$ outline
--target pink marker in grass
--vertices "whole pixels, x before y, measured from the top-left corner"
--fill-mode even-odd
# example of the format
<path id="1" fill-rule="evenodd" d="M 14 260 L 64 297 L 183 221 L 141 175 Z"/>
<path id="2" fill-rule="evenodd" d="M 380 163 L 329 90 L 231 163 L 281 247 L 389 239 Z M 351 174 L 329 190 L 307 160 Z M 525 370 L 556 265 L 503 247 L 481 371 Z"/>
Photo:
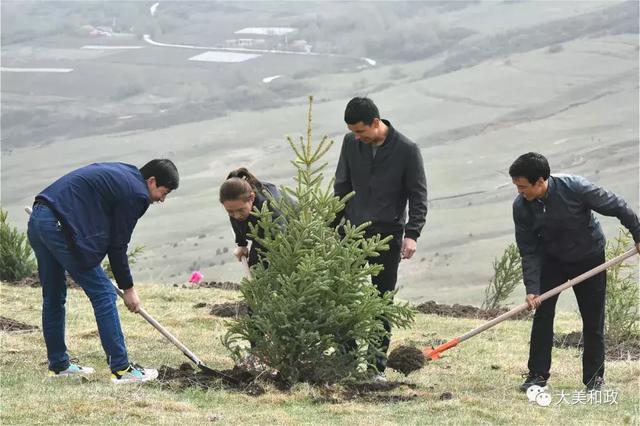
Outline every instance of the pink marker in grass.
<path id="1" fill-rule="evenodd" d="M 195 284 L 199 284 L 202 279 L 203 279 L 203 275 L 201 272 L 197 271 L 193 271 L 189 280 L 190 283 Z"/>

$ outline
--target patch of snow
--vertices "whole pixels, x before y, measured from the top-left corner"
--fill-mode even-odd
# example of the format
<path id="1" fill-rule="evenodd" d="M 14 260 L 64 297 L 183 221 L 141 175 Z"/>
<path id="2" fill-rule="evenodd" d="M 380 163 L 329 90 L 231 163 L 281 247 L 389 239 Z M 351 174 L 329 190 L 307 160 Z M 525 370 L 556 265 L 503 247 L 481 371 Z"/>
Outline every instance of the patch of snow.
<path id="1" fill-rule="evenodd" d="M 85 45 L 81 47 L 82 49 L 99 50 L 108 50 L 129 49 L 140 49 L 146 46 L 142 46 L 133 45 L 129 46 L 119 46 L 99 45 Z"/>
<path id="2" fill-rule="evenodd" d="M 70 68 L 26 68 L 4 67 L 0 67 L 0 71 L 5 72 L 33 73 L 37 72 L 50 73 L 66 73 L 74 71 Z"/>
<path id="3" fill-rule="evenodd" d="M 262 79 L 262 82 L 265 83 L 269 83 L 274 80 L 283 76 L 279 75 L 276 75 L 274 76 L 266 77 Z"/>
<path id="4" fill-rule="evenodd" d="M 283 35 L 291 33 L 296 31 L 298 29 L 289 27 L 249 27 L 241 29 L 235 32 L 237 34 L 245 34 L 268 35 Z"/>
<path id="5" fill-rule="evenodd" d="M 195 61 L 214 62 L 218 62 L 235 63 L 242 62 L 262 56 L 258 54 L 252 54 L 232 52 L 209 51 L 189 58 L 189 60 Z"/>

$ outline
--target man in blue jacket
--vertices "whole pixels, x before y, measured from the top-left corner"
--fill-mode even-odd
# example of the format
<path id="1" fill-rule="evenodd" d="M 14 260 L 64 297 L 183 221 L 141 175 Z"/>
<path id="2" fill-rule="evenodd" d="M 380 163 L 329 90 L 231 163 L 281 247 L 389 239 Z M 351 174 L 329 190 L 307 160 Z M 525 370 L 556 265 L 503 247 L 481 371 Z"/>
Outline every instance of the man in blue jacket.
<path id="1" fill-rule="evenodd" d="M 536 309 L 532 326 L 528 366 L 529 374 L 520 388 L 523 392 L 533 385 L 545 386 L 550 375 L 553 328 L 557 295 L 540 303 L 538 296 L 605 262 L 605 238 L 600 225 L 592 211 L 608 216 L 615 216 L 630 232 L 640 253 L 640 223 L 637 216 L 623 199 L 579 176 L 567 175 L 550 175 L 550 169 L 547 159 L 539 153 L 528 153 L 519 157 L 510 167 L 509 173 L 519 193 L 513 204 L 513 215 L 516 239 L 522 257 L 523 277 L 526 288 L 526 301 L 530 309 Z M 604 328 L 606 283 L 606 273 L 604 271 L 573 287 L 583 322 L 583 382 L 589 390 L 600 390 L 604 383 L 604 363 L 605 359 Z"/>
<path id="2" fill-rule="evenodd" d="M 398 268 L 401 258 L 410 259 L 415 253 L 418 239 L 425 223 L 427 211 L 427 189 L 423 161 L 419 147 L 393 127 L 389 121 L 381 118 L 377 107 L 370 98 L 355 97 L 347 105 L 343 116 L 350 131 L 344 138 L 335 176 L 334 193 L 341 198 L 355 190 L 355 195 L 345 206 L 344 217 L 356 226 L 368 221 L 372 222 L 365 233 L 368 238 L 379 233 L 383 238 L 390 235 L 389 250 L 381 252 L 379 256 L 369 259 L 370 263 L 381 264 L 385 269 L 371 280 L 381 294 L 395 290 Z M 376 381 L 385 381 L 386 358 L 378 357 Z M 381 345 L 380 352 L 387 353 L 390 341 L 387 335 Z M 385 321 L 385 329 L 390 332 L 390 325 Z"/>
<path id="3" fill-rule="evenodd" d="M 116 304 L 117 293 L 101 266 L 102 259 L 107 255 L 117 284 L 124 292 L 124 303 L 131 312 L 140 310 L 140 300 L 133 286 L 127 255 L 127 247 L 138 219 L 144 214 L 151 203 L 164 201 L 167 195 L 179 185 L 178 171 L 170 160 L 156 158 L 141 168 L 122 163 L 97 163 L 75 170 L 60 178 L 36 196 L 28 226 L 28 237 L 36 255 L 43 296 L 43 309 L 42 313 L 43 331 L 48 356 L 50 376 L 55 377 L 92 374 L 94 369 L 70 362 L 65 341 L 65 314 L 66 288 L 65 270 L 80 285 L 92 303 L 102 345 L 112 372 L 112 382 L 117 383 L 143 382 L 157 378 L 157 370 L 141 368 L 129 362 Z"/>

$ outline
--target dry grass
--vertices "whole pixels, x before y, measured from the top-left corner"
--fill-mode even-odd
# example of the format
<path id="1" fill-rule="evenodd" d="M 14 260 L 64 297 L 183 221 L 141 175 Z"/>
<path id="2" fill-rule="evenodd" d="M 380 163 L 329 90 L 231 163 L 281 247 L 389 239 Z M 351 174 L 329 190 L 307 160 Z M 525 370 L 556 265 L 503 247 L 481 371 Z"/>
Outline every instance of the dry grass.
<path id="1" fill-rule="evenodd" d="M 222 389 L 199 389 L 175 390 L 157 385 L 115 387 L 109 381 L 109 374 L 98 338 L 94 332 L 95 323 L 90 305 L 81 290 L 70 290 L 67 305 L 67 343 L 72 356 L 79 356 L 83 363 L 96 368 L 95 378 L 88 383 L 45 379 L 46 355 L 41 333 L 1 334 L 0 371 L 1 398 L 0 421 L 5 424 L 200 424 L 213 422 L 263 424 L 450 424 L 638 424 L 638 414 L 640 365 L 636 362 L 611 362 L 607 364 L 607 388 L 618 393 L 617 404 L 555 404 L 558 398 L 554 395 L 553 405 L 546 408 L 530 403 L 516 389 L 526 365 L 530 322 L 509 321 L 447 352 L 445 358 L 431 363 L 406 379 L 396 372 L 388 372 L 389 380 L 406 380 L 419 386 L 416 390 L 402 389 L 391 393 L 418 396 L 409 402 L 388 403 L 360 400 L 326 402 L 326 391 L 301 383 L 285 394 L 269 386 L 266 393 L 257 397 Z M 216 303 L 237 298 L 237 293 L 210 289 L 190 290 L 154 285 L 139 285 L 139 291 L 146 309 L 213 368 L 231 368 L 231 362 L 219 339 L 225 332 L 224 320 L 209 315 L 207 309 L 193 309 L 196 302 Z M 131 359 L 146 366 L 178 365 L 188 360 L 141 318 L 121 309 L 121 315 Z M 396 332 L 393 344 L 408 343 L 425 345 L 434 338 L 451 338 L 479 325 L 481 321 L 420 315 L 412 329 Z M 2 284 L 0 299 L 2 315 L 33 325 L 40 325 L 40 293 L 38 289 L 10 287 Z M 580 360 L 576 351 L 555 349 L 551 392 L 570 394 L 582 389 Z M 574 313 L 562 313 L 556 322 L 557 332 L 567 332 L 579 329 L 579 319 Z M 443 392 L 452 392 L 453 400 L 440 401 Z"/>

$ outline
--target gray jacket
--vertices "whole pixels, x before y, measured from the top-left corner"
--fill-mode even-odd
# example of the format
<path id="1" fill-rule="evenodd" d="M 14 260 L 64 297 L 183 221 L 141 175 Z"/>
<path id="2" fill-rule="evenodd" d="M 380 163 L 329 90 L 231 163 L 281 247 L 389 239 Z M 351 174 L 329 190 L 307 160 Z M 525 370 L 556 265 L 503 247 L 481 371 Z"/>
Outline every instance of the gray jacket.
<path id="1" fill-rule="evenodd" d="M 385 234 L 395 234 L 404 232 L 405 236 L 417 240 L 424 225 L 427 212 L 427 187 L 422 157 L 418 146 L 392 127 L 389 121 L 381 120 L 390 128 L 385 143 L 378 148 L 374 158 L 371 146 L 355 139 L 355 134 L 349 133 L 344 138 L 335 177 L 334 192 L 339 198 L 355 190 L 355 196 L 347 203 L 345 217 L 355 226 L 371 220 L 370 232 Z M 408 202 L 408 220 L 405 216 Z"/>
<path id="2" fill-rule="evenodd" d="M 547 256 L 563 262 L 576 262 L 598 254 L 604 250 L 606 241 L 599 222 L 594 216 L 592 211 L 608 216 L 615 216 L 631 233 L 635 242 L 640 242 L 640 223 L 637 216 L 625 201 L 611 192 L 597 186 L 580 176 L 566 175 L 554 175 L 549 177 L 547 194 L 544 199 L 528 201 L 519 193 L 513 204 L 513 212 L 516 240 L 522 258 L 523 276 L 527 294 L 539 294 L 541 270 L 543 258 Z"/>

